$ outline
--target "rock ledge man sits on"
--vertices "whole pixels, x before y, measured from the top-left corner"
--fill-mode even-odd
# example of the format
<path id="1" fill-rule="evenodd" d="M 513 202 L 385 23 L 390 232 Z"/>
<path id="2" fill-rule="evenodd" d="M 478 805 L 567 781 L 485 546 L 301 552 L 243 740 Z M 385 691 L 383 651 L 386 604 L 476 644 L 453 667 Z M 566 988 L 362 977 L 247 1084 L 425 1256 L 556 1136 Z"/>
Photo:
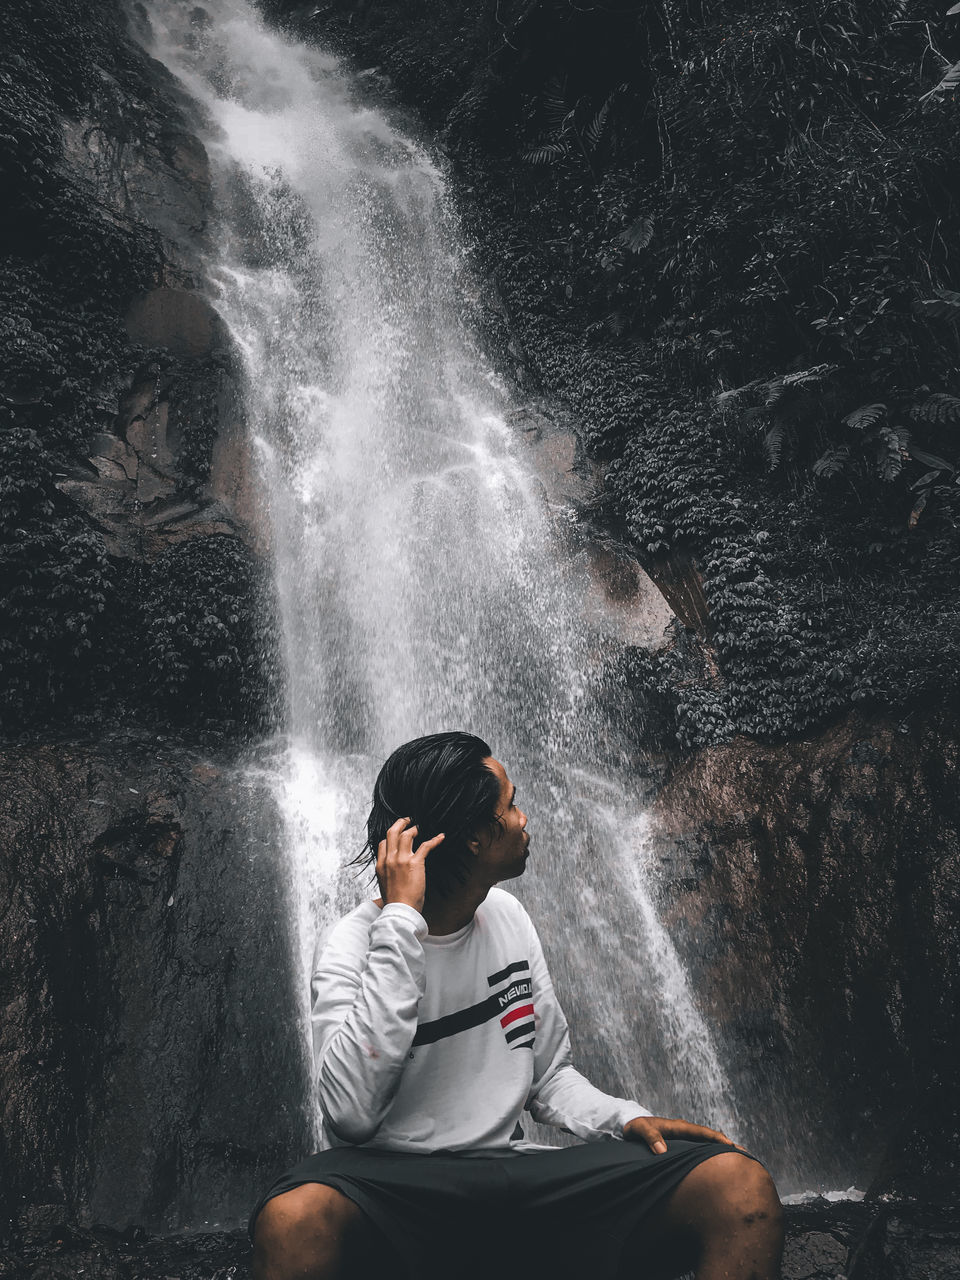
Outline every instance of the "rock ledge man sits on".
<path id="1" fill-rule="evenodd" d="M 338 922 L 314 965 L 312 1014 L 318 1096 L 324 1119 L 322 1150 L 279 1177 L 251 1215 L 255 1280 L 331 1280 L 342 1277 L 633 1277 L 644 1280 L 694 1269 L 697 1280 L 776 1280 L 782 1248 L 782 1212 L 776 1189 L 762 1165 L 719 1132 L 689 1122 L 653 1116 L 639 1104 L 601 1093 L 572 1066 L 568 1030 L 531 920 L 519 902 L 496 884 L 522 875 L 528 858 L 527 820 L 508 775 L 482 739 L 446 732 L 408 742 L 390 756 L 377 779 L 366 844 L 382 892 Z M 570 1148 L 548 1148 L 525 1141 L 520 1121 L 524 1109 L 539 1123 L 558 1126 L 584 1141 Z"/>

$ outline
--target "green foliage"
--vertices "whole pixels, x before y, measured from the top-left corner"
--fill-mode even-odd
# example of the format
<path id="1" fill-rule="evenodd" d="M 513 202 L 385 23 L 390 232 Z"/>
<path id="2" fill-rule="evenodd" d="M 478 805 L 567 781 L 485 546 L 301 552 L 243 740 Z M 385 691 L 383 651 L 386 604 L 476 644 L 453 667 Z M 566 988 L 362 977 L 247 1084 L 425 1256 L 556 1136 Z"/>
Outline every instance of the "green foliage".
<path id="1" fill-rule="evenodd" d="M 66 298 L 44 269 L 12 259 L 0 266 L 0 395 L 12 420 L 36 430 L 50 451 L 83 455 L 89 437 L 113 418 L 125 376 L 124 356 L 129 360 L 127 339 L 117 311 L 93 295 L 85 303 Z"/>
<path id="2" fill-rule="evenodd" d="M 6 732 L 14 732 L 62 699 L 73 700 L 76 687 L 89 677 L 94 661 L 94 647 L 102 636 L 105 609 L 114 596 L 113 574 L 100 537 L 67 510 L 57 511 L 58 499 L 51 462 L 35 433 L 21 428 L 0 430 L 0 720 Z"/>
<path id="3" fill-rule="evenodd" d="M 278 666 L 272 602 L 258 575 L 258 566 L 240 540 L 223 535 L 192 539 L 172 548 L 142 572 L 140 588 L 145 640 L 144 667 L 147 698 L 175 724 L 234 721 L 243 726 L 264 727 L 274 714 L 277 691 L 273 683 Z"/>
<path id="4" fill-rule="evenodd" d="M 224 395 L 224 374 L 229 366 L 229 358 L 220 354 L 192 361 L 182 359 L 174 363 L 166 389 L 169 399 L 172 433 L 179 442 L 177 454 L 178 467 L 194 491 L 198 492 L 209 477 L 214 445 L 218 431 L 221 399 Z M 235 404 L 231 408 L 239 420 L 242 412 L 242 406 Z"/>

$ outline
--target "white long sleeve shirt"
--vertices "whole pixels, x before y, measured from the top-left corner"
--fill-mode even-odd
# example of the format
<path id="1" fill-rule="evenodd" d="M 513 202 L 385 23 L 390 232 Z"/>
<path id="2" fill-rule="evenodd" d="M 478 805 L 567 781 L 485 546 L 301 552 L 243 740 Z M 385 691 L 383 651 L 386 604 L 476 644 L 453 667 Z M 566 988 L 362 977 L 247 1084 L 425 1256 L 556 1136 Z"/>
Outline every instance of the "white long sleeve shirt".
<path id="1" fill-rule="evenodd" d="M 636 1103 L 607 1095 L 590 1084 L 571 1064 L 569 1030 L 553 989 L 537 934 L 522 904 L 505 891 L 493 887 L 468 926 L 450 935 L 430 936 L 423 916 L 408 905 L 366 902 L 340 921 L 319 953 L 312 981 L 312 1022 L 318 1096 L 324 1119 L 323 1148 L 347 1144 L 410 1152 L 511 1150 L 519 1152 L 540 1149 L 524 1140 L 518 1123 L 525 1108 L 537 1121 L 558 1126 L 587 1141 L 620 1136 L 627 1120 L 651 1113 Z"/>

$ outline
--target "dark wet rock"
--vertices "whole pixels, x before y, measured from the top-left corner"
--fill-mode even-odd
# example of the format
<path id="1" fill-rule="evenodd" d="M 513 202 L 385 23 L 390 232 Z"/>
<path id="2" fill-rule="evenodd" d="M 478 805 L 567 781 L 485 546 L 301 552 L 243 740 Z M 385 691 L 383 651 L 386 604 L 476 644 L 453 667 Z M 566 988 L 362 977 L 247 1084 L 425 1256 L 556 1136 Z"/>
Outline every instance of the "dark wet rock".
<path id="1" fill-rule="evenodd" d="M 239 1223 L 264 1183 L 302 1151 L 309 1129 L 305 1057 L 297 1026 L 284 873 L 276 861 L 275 813 L 268 794 L 240 762 L 205 758 L 165 740 L 117 738 L 99 743 L 61 743 L 0 751 L 0 822 L 4 836 L 0 858 L 0 957 L 3 966 L 0 1089 L 4 1112 L 0 1211 L 24 1243 L 43 1244 L 65 1220 L 139 1223 L 158 1230 L 201 1224 L 215 1204 L 223 1222 Z"/>
<path id="2" fill-rule="evenodd" d="M 155 559 L 168 547 L 187 538 L 224 534 L 241 537 L 248 545 L 262 551 L 269 542 L 253 476 L 249 442 L 237 412 L 238 396 L 229 365 L 197 359 L 182 367 L 149 365 L 136 372 L 109 428 L 92 436 L 86 465 L 72 467 L 58 482 L 58 489 L 78 505 L 99 530 L 110 553 L 130 559 Z M 223 325 L 201 297 L 180 291 L 178 296 L 196 302 L 199 331 L 194 335 L 200 347 L 214 331 L 217 343 L 223 342 Z M 175 307 L 172 332 L 182 332 L 184 349 L 191 344 L 191 331 Z M 153 338 L 160 339 L 166 312 L 160 307 L 143 322 L 156 328 Z M 176 291 L 155 291 L 172 296 Z M 205 456 L 198 460 L 198 445 Z"/>
<path id="3" fill-rule="evenodd" d="M 201 358 L 226 347 L 228 340 L 223 323 L 208 301 L 198 293 L 180 289 L 158 288 L 134 298 L 127 312 L 126 325 L 129 335 L 135 342 L 148 347 L 162 348 L 174 355 Z"/>
<path id="4" fill-rule="evenodd" d="M 955 1280 L 960 1274 L 960 1219 L 955 1212 L 948 1213 L 941 1207 L 918 1203 L 884 1206 L 863 1240 L 858 1243 L 845 1274 L 852 1280 Z"/>
<path id="5" fill-rule="evenodd" d="M 791 1165 L 821 1170 L 827 1187 L 865 1186 L 887 1168 L 888 1190 L 910 1193 L 908 1172 L 896 1173 L 904 1153 L 930 1145 L 930 1160 L 914 1174 L 922 1180 L 945 1168 L 957 1120 L 946 1099 L 957 1098 L 955 1056 L 960 988 L 960 754 L 954 727 L 930 720 L 899 724 L 853 717 L 817 736 L 775 746 L 740 740 L 674 764 L 655 804 L 663 855 L 663 907 L 703 1006 L 720 1029 L 736 1095 L 751 1098 L 751 1112 L 767 1118 L 748 1142 L 783 1161 L 779 1174 L 792 1181 Z"/>
<path id="6" fill-rule="evenodd" d="M 657 649 L 665 643 L 674 614 L 657 587 L 636 559 L 625 549 L 597 542 L 586 545 L 581 556 L 588 586 L 585 603 L 585 615 L 588 622 L 602 633 L 614 637 L 619 643 L 649 649 Z"/>
<path id="7" fill-rule="evenodd" d="M 782 1280 L 953 1280 L 960 1272 L 960 1230 L 941 1212 L 904 1205 L 874 1205 L 820 1200 L 786 1208 L 787 1239 Z M 52 1235 L 23 1243 L 16 1251 L 0 1252 L 0 1280 L 72 1280 L 80 1276 L 97 1280 L 246 1280 L 250 1273 L 250 1247 L 244 1231 L 153 1237 L 138 1229 L 121 1233 L 104 1228 L 85 1229 L 57 1222 Z"/>
<path id="8" fill-rule="evenodd" d="M 122 1233 L 105 1228 L 84 1229 L 68 1224 L 60 1224 L 56 1237 L 46 1242 L 25 1245 L 15 1251 L 0 1252 L 0 1280 L 111 1280 L 245 1280 L 249 1275 L 250 1247 L 245 1232 L 213 1232 L 183 1236 L 151 1237 L 141 1230 L 132 1230 Z"/>
<path id="9" fill-rule="evenodd" d="M 875 1216 L 874 1208 L 861 1202 L 831 1202 L 819 1199 L 800 1205 L 791 1205 L 786 1208 L 786 1241 L 783 1263 L 783 1280 L 836 1280 L 847 1275 L 847 1266 L 852 1253 L 871 1226 Z"/>

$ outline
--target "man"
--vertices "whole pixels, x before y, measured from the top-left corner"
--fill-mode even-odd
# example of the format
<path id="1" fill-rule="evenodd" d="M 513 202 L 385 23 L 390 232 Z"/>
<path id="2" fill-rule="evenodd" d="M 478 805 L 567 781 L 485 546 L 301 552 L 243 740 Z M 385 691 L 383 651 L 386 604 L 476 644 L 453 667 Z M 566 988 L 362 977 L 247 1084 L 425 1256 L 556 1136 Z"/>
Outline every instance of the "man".
<path id="1" fill-rule="evenodd" d="M 275 1181 L 252 1215 L 255 1280 L 327 1280 L 392 1273 L 411 1276 L 660 1276 L 693 1266 L 698 1280 L 775 1280 L 782 1250 L 781 1206 L 767 1171 L 723 1134 L 685 1121 L 656 1117 L 634 1102 L 605 1095 L 582 1077 L 570 1062 L 569 1036 L 532 922 L 515 898 L 494 886 L 523 873 L 528 857 L 527 821 L 506 771 L 481 739 L 458 732 L 419 738 L 394 751 L 377 778 L 365 850 L 374 863 L 382 897 L 364 903 L 337 925 L 319 956 L 313 982 L 313 1024 L 319 1101 L 324 1116 L 323 1149 Z M 568 1148 L 545 1148 L 525 1141 L 520 1118 L 526 1108 L 535 1120 L 563 1128 L 586 1143 Z"/>

